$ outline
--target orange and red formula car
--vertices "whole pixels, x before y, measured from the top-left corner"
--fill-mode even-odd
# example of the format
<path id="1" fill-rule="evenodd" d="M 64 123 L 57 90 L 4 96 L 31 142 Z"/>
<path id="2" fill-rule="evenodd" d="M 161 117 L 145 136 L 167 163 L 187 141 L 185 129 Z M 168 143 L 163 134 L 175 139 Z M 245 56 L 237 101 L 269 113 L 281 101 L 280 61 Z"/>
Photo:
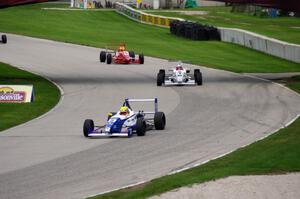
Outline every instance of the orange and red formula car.
<path id="1" fill-rule="evenodd" d="M 126 51 L 124 43 L 121 43 L 116 51 L 101 51 L 100 54 L 100 62 L 105 62 L 108 64 L 114 63 L 115 64 L 144 64 L 144 54 L 139 54 L 137 59 L 134 52 L 135 51 Z"/>

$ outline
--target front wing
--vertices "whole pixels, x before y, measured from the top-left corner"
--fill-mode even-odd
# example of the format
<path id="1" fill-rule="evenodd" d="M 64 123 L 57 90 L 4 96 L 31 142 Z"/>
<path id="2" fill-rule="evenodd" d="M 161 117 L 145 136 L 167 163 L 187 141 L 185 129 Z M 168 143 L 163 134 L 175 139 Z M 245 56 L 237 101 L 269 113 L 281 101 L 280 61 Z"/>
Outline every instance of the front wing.
<path id="1" fill-rule="evenodd" d="M 114 62 L 116 64 L 140 64 L 140 60 L 138 59 L 133 59 L 129 60 L 123 59 L 115 59 Z"/>
<path id="2" fill-rule="evenodd" d="M 122 128 L 120 132 L 116 133 L 112 133 L 105 131 L 105 126 L 95 126 L 95 129 L 93 131 L 89 132 L 88 136 L 91 137 L 130 137 L 132 134 L 132 129 L 128 128 Z"/>
<path id="3" fill-rule="evenodd" d="M 165 86 L 180 85 L 186 85 L 195 86 L 196 84 L 195 80 L 190 80 L 187 82 L 173 82 L 170 80 L 165 80 L 164 84 Z"/>

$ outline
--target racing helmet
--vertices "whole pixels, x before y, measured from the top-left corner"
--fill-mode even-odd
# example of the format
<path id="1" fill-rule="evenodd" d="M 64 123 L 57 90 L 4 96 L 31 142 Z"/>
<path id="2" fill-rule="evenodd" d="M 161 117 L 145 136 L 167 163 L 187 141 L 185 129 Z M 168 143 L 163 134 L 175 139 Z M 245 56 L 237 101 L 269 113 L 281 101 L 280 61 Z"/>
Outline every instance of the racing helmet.
<path id="1" fill-rule="evenodd" d="M 176 70 L 183 70 L 182 64 L 180 63 L 176 66 Z"/>
<path id="2" fill-rule="evenodd" d="M 129 108 L 126 106 L 122 106 L 120 109 L 120 115 L 128 115 L 129 113 Z"/>
<path id="3" fill-rule="evenodd" d="M 119 51 L 125 51 L 125 44 L 123 43 L 122 42 L 119 46 L 118 52 Z"/>

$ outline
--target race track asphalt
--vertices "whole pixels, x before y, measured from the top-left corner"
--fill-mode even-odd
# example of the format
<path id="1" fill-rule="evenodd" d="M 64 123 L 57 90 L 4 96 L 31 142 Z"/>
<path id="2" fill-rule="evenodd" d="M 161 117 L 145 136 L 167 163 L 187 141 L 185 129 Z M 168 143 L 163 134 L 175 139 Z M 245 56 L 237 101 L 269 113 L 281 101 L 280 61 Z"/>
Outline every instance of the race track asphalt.
<path id="1" fill-rule="evenodd" d="M 265 136 L 288 123 L 300 113 L 300 96 L 285 88 L 273 83 L 229 72 L 201 67 L 204 79 L 204 86 L 188 87 L 156 87 L 156 75 L 159 69 L 172 65 L 165 60 L 146 57 L 144 65 L 106 65 L 98 61 L 99 49 L 95 48 L 63 43 L 8 34 L 8 44 L 0 44 L 0 61 L 45 76 L 58 84 L 63 89 L 63 96 L 60 103 L 52 111 L 40 118 L 19 126 L 0 132 L 0 198 L 57 198 L 81 198 L 135 183 L 148 180 L 213 158 L 250 143 Z M 145 137 L 92 139 L 85 139 L 82 134 L 82 126 L 84 119 L 91 118 L 101 125 L 106 121 L 107 112 L 117 110 L 126 97 L 133 98 L 149 98 L 158 97 L 160 110 L 165 112 L 167 117 L 167 128 L 162 131 L 148 131 Z"/>

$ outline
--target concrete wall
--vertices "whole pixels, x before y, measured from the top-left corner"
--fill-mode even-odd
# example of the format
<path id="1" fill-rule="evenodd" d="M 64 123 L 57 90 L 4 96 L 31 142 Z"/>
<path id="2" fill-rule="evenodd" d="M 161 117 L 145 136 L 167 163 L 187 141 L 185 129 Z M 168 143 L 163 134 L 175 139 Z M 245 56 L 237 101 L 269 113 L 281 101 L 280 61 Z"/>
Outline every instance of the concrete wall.
<path id="1" fill-rule="evenodd" d="M 213 6 L 223 6 L 226 4 L 223 2 L 212 1 L 206 0 L 196 0 L 196 1 L 198 5 L 198 6 L 202 7 Z M 160 2 L 160 7 L 162 8 L 166 7 L 166 0 L 159 0 Z M 176 0 L 172 0 L 172 3 L 173 7 L 177 7 L 178 5 L 179 0 L 178 1 Z M 147 3 L 151 5 L 153 5 L 153 0 L 142 0 L 143 3 Z M 186 0 L 184 0 L 183 4 L 182 4 L 184 7 Z"/>
<path id="2" fill-rule="evenodd" d="M 238 44 L 243 46 L 269 54 L 278 57 L 289 60 L 295 62 L 300 63 L 300 45 L 293 44 L 281 41 L 271 38 L 257 34 L 248 31 L 237 29 L 223 28 L 219 28 L 219 29 L 221 33 L 221 40 L 225 42 L 229 42 Z"/>
<path id="3" fill-rule="evenodd" d="M 202 0 L 197 0 L 197 2 L 198 6 L 202 7 L 215 6 L 223 6 L 226 4 L 223 2 L 214 1 Z"/>

